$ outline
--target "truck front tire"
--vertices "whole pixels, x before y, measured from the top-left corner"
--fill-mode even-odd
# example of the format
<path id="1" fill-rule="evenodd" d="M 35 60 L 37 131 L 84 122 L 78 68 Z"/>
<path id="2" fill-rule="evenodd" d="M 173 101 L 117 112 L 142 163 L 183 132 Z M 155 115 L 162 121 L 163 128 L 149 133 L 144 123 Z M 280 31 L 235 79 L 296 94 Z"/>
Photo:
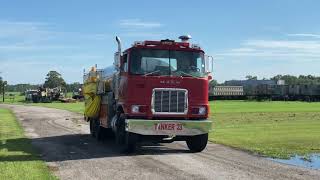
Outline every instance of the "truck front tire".
<path id="1" fill-rule="evenodd" d="M 186 143 L 188 147 L 191 150 L 189 151 L 196 152 L 200 152 L 204 150 L 207 144 L 208 140 L 208 134 L 209 133 L 205 134 L 193 136 L 188 139 L 187 139 Z"/>
<path id="2" fill-rule="evenodd" d="M 133 153 L 136 149 L 139 136 L 136 134 L 130 132 L 126 132 L 125 143 L 125 145 L 124 152 L 129 153 Z"/>
<path id="3" fill-rule="evenodd" d="M 117 131 L 115 132 L 116 140 L 117 143 L 120 147 L 120 151 L 124 153 L 131 153 L 135 151 L 138 139 L 138 135 L 136 134 L 125 131 L 125 115 L 122 113 L 121 113 L 118 118 L 117 127 Z"/>

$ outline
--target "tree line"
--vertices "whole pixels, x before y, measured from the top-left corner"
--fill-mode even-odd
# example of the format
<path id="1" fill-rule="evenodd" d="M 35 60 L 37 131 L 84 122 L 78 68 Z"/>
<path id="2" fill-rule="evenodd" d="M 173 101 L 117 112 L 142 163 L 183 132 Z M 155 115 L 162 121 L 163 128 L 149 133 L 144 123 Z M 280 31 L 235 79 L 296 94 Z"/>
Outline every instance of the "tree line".
<path id="1" fill-rule="evenodd" d="M 43 85 L 23 84 L 16 84 L 14 85 L 7 85 L 6 87 L 6 91 L 9 92 L 25 92 L 27 90 L 35 90 L 39 88 L 39 87 L 43 87 Z M 80 87 L 81 89 L 83 85 L 78 82 L 73 82 L 75 83 L 64 84 L 66 85 L 61 87 L 63 91 L 69 92 L 78 91 Z M 1 89 L 0 92 L 2 92 Z M 2 85 L 1 86 L 2 88 Z"/>
<path id="2" fill-rule="evenodd" d="M 280 80 L 284 80 L 286 85 L 320 85 L 320 76 L 306 75 L 292 76 L 294 75 L 280 75 L 280 74 L 275 76 L 268 79 L 264 78 L 261 80 L 273 80 L 277 81 Z M 246 78 L 248 80 L 258 80 L 257 76 L 247 75 Z"/>
<path id="3" fill-rule="evenodd" d="M 47 75 L 46 76 L 45 81 L 43 85 L 22 84 L 10 85 L 6 85 L 6 91 L 13 92 L 24 92 L 29 89 L 36 89 L 39 87 L 50 88 L 61 87 L 64 91 L 69 92 L 78 91 L 81 87 L 82 89 L 82 84 L 78 82 L 71 83 L 67 84 L 61 75 L 61 74 L 55 71 L 49 71 Z M 320 76 L 306 75 L 292 76 L 294 75 L 277 75 L 269 79 L 263 78 L 263 80 L 285 80 L 285 84 L 290 85 L 310 85 L 314 84 L 316 85 L 320 85 Z M 2 92 L 3 86 L 6 82 L 0 76 L 0 93 Z M 258 80 L 257 76 L 248 75 L 245 79 L 252 80 Z M 218 83 L 215 79 L 210 82 L 211 85 L 218 85 Z"/>
<path id="4" fill-rule="evenodd" d="M 276 75 L 276 76 L 269 78 L 271 79 L 263 78 L 260 80 L 273 80 L 277 81 L 280 80 L 284 80 L 286 85 L 320 85 L 320 76 L 306 75 L 292 76 L 294 75 Z M 246 80 L 259 80 L 257 76 L 248 75 L 244 78 L 246 78 Z M 213 80 L 209 83 L 213 86 L 218 85 L 222 85 L 225 83 L 220 84 L 215 80 Z"/>
<path id="5" fill-rule="evenodd" d="M 27 90 L 35 90 L 39 88 L 39 87 L 48 88 L 52 88 L 61 87 L 63 91 L 69 92 L 78 91 L 81 87 L 82 89 L 82 84 L 81 84 L 78 82 L 71 83 L 67 84 L 61 75 L 61 74 L 56 71 L 49 71 L 47 75 L 46 76 L 44 84 L 23 84 L 7 85 L 5 89 L 8 92 L 24 92 Z M 1 77 L 0 78 L 0 87 L 4 86 L 3 85 L 3 81 Z"/>
<path id="6" fill-rule="evenodd" d="M 290 85 L 320 85 L 320 76 L 306 75 L 293 76 L 291 75 L 277 75 L 273 77 L 272 76 L 271 80 L 285 80 L 285 84 Z"/>

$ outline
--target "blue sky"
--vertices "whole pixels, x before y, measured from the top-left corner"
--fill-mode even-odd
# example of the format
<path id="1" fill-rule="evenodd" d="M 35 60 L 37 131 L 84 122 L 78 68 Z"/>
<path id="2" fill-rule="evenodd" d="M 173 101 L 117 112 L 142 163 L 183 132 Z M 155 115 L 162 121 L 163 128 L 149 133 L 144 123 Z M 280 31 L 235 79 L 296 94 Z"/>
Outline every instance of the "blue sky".
<path id="1" fill-rule="evenodd" d="M 246 75 L 256 75 L 260 78 L 268 78 L 277 74 L 305 74 L 320 75 L 320 10 L 320 1 L 276 0 L 210 1 L 169 1 L 165 0 L 157 1 L 98 1 L 60 0 L 50 1 L 30 0 L 26 1 L 10 0 L 0 0 L 0 70 L 1 74 L 10 84 L 23 83 L 43 83 L 46 73 L 50 70 L 56 70 L 61 73 L 67 82 L 81 82 L 83 69 L 96 64 L 101 68 L 112 65 L 114 51 L 116 50 L 115 35 L 119 35 L 124 43 L 125 48 L 129 48 L 133 41 L 140 40 L 177 39 L 178 35 L 187 34 L 193 35 L 192 43 L 200 44 L 206 53 L 215 57 L 214 77 L 220 82 L 230 79 L 244 79 Z"/>

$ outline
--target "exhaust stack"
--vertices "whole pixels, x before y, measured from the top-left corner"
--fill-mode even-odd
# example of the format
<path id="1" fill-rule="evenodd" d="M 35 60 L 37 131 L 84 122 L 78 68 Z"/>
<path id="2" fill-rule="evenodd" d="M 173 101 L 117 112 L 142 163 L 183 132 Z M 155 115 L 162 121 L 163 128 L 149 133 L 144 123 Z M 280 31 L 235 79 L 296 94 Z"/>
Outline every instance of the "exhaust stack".
<path id="1" fill-rule="evenodd" d="M 118 52 L 121 56 L 121 39 L 117 36 L 116 35 L 116 39 L 118 46 Z"/>
<path id="2" fill-rule="evenodd" d="M 119 37 L 117 36 L 116 35 L 116 39 L 118 46 L 118 50 L 119 51 L 115 52 L 114 57 L 114 66 L 115 66 L 118 71 L 120 67 L 121 53 L 122 55 L 121 48 L 121 41 Z"/>

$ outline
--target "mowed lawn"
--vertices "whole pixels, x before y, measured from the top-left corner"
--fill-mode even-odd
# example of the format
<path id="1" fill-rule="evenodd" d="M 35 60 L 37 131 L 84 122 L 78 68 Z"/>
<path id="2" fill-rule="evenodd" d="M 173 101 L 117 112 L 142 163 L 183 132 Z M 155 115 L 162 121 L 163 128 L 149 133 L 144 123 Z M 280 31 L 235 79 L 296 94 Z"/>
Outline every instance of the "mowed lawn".
<path id="1" fill-rule="evenodd" d="M 27 105 L 38 106 L 53 108 L 66 110 L 83 114 L 84 110 L 84 104 L 83 102 L 67 103 L 58 102 L 46 103 L 39 103 L 25 102 L 25 96 L 19 95 L 22 93 L 16 92 L 7 92 L 5 97 L 5 101 L 4 103 L 9 104 Z M 2 97 L 0 94 L 0 103 L 3 103 L 2 101 Z M 15 95 L 13 99 L 12 95 L 10 98 L 9 94 L 13 94 Z M 68 97 L 71 97 L 71 93 L 68 93 Z"/>
<path id="2" fill-rule="evenodd" d="M 320 153 L 320 103 L 294 102 L 265 102 L 243 101 L 211 101 L 211 117 L 214 122 L 214 130 L 210 135 L 209 139 L 214 142 L 246 150 L 271 157 L 286 158 L 295 154 L 304 155 L 311 153 Z"/>
<path id="3" fill-rule="evenodd" d="M 295 154 L 304 155 L 311 153 L 320 153 L 320 103 L 297 102 L 269 101 L 258 102 L 256 101 L 210 101 L 211 110 L 210 117 L 214 123 L 214 131 L 210 133 L 209 140 L 213 142 L 227 145 L 271 157 L 286 158 Z M 83 114 L 84 109 L 84 102 L 68 103 L 52 102 L 54 103 L 31 103 L 27 104 L 67 110 Z"/>
<path id="4" fill-rule="evenodd" d="M 60 109 L 67 110 L 69 111 L 83 114 L 84 112 L 84 102 L 67 103 L 58 102 L 55 102 L 51 103 L 30 103 L 29 105 L 37 106 L 41 106 L 46 107 Z"/>
<path id="5" fill-rule="evenodd" d="M 210 141 L 238 148 L 271 157 L 286 158 L 295 154 L 304 155 L 311 153 L 320 153 L 320 103 L 296 102 L 268 101 L 263 102 L 249 101 L 210 101 L 211 113 L 210 117 L 214 123 L 214 130 L 209 137 Z M 84 112 L 84 105 L 82 101 L 75 103 L 41 103 L 32 105 L 43 106 L 67 110 L 80 113 Z"/>
<path id="6" fill-rule="evenodd" d="M 52 175 L 45 163 L 41 160 L 32 147 L 30 140 L 24 137 L 23 130 L 19 124 L 16 120 L 13 114 L 9 110 L 5 109 L 0 109 L 0 180 L 14 179 L 19 180 L 24 179 L 28 179 L 32 180 L 37 179 L 41 180 L 46 179 L 58 179 Z"/>

